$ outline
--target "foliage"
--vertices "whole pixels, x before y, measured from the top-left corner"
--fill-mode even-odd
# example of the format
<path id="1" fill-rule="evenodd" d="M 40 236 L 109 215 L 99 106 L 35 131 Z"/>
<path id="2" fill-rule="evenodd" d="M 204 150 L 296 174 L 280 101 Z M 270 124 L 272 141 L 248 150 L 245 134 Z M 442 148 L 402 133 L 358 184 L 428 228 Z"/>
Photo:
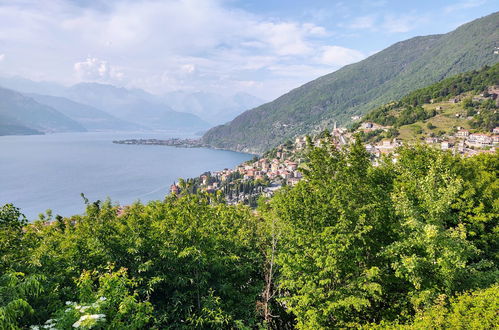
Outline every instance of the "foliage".
<path id="1" fill-rule="evenodd" d="M 380 270 L 384 260 L 379 255 L 380 249 L 390 240 L 393 212 L 386 201 L 390 198 L 385 189 L 391 180 L 380 182 L 380 171 L 371 168 L 368 155 L 359 141 L 347 152 L 334 149 L 334 147 L 314 148 L 309 155 L 308 170 L 304 171 L 307 179 L 294 188 L 280 193 L 273 199 L 272 204 L 275 214 L 283 223 L 282 243 L 277 261 L 281 268 L 280 286 L 288 292 L 281 299 L 297 319 L 299 328 L 350 327 L 364 322 L 374 315 L 378 314 L 383 292 L 381 284 L 384 276 Z"/>
<path id="2" fill-rule="evenodd" d="M 0 329 L 19 329 L 25 324 L 24 319 L 35 312 L 29 302 L 30 298 L 36 297 L 42 293 L 43 289 L 39 280 L 42 279 L 38 276 L 27 276 L 22 273 L 17 273 L 9 272 L 0 276 Z"/>
<path id="3" fill-rule="evenodd" d="M 0 274 L 1 274 L 23 259 L 25 255 L 23 249 L 25 248 L 23 238 L 24 234 L 22 228 L 27 224 L 27 220 L 20 210 L 11 204 L 6 204 L 0 208 Z"/>
<path id="4" fill-rule="evenodd" d="M 133 329 L 147 328 L 174 329 L 266 328 L 285 329 L 384 327 L 434 328 L 463 327 L 467 320 L 475 326 L 481 317 L 484 326 L 496 322 L 497 291 L 499 256 L 498 222 L 499 206 L 499 153 L 464 158 L 423 146 L 404 147 L 397 150 L 398 158 L 383 157 L 375 167 L 360 139 L 348 147 L 337 150 L 326 132 L 319 146 L 314 146 L 308 138 L 307 160 L 300 170 L 305 176 L 295 187 L 283 187 L 271 200 L 261 199 L 257 211 L 241 205 L 226 205 L 220 196 L 197 192 L 168 196 L 165 200 L 119 207 L 108 201 L 87 202 L 86 214 L 67 218 L 47 216 L 29 225 L 18 209 L 8 204 L 0 209 L 1 240 L 0 307 L 0 328 L 15 329 L 32 326 L 40 328 Z M 179 182 L 185 191 L 189 182 Z"/>
<path id="5" fill-rule="evenodd" d="M 61 309 L 55 312 L 53 317 L 44 323 L 54 329 L 67 329 L 71 328 L 84 329 L 104 328 L 107 329 L 137 329 L 144 328 L 151 322 L 153 309 L 151 303 L 137 301 L 138 293 L 130 291 L 138 284 L 133 280 L 128 278 L 126 270 L 122 268 L 115 273 L 111 266 L 108 272 L 101 274 L 97 271 L 84 271 L 77 282 L 78 294 L 79 301 L 75 302 L 67 301 Z"/>
<path id="6" fill-rule="evenodd" d="M 496 328 L 499 323 L 499 286 L 495 285 L 489 288 L 462 294 L 452 298 L 448 302 L 445 295 L 439 296 L 435 305 L 419 313 L 415 316 L 414 321 L 408 324 L 403 324 L 383 322 L 379 325 L 371 324 L 365 328 L 374 329 L 475 329 L 491 329 Z"/>
<path id="7" fill-rule="evenodd" d="M 135 310 L 143 316 L 149 315 L 149 304 L 154 307 L 154 325 L 161 328 L 217 327 L 222 323 L 232 327 L 235 323 L 252 326 L 259 322 L 255 305 L 262 286 L 260 271 L 262 260 L 256 228 L 257 221 L 246 207 L 232 207 L 218 203 L 214 196 L 206 194 L 189 194 L 184 196 L 170 196 L 162 202 L 158 201 L 143 205 L 139 203 L 120 209 L 112 205 L 110 201 L 89 203 L 85 215 L 55 221 L 49 225 L 40 221 L 26 227 L 24 240 L 32 242 L 25 267 L 35 274 L 47 274 L 47 281 L 43 284 L 51 303 L 41 300 L 32 300 L 36 319 L 45 320 L 58 311 L 69 307 L 63 305 L 65 301 L 77 301 L 79 305 L 92 305 L 100 295 L 106 297 L 110 306 L 89 310 L 93 315 L 106 314 L 106 322 L 127 321 L 121 317 L 110 315 L 111 311 L 126 308 L 131 312 Z M 108 264 L 113 264 L 120 271 L 107 275 Z M 100 287 L 90 291 L 90 280 L 100 282 Z M 111 291 L 112 286 L 117 286 L 118 291 Z M 82 317 L 87 314 L 72 315 Z M 77 283 L 73 280 L 82 277 Z"/>
<path id="8" fill-rule="evenodd" d="M 464 290 L 488 287 L 496 282 L 499 277 L 497 266 L 497 203 L 498 199 L 497 178 L 498 154 L 465 159 L 420 146 L 400 149 L 397 163 L 387 159 L 374 168 L 361 144 L 357 143 L 349 151 L 337 150 L 329 145 L 311 149 L 304 180 L 295 187 L 281 192 L 271 202 L 273 214 L 281 223 L 282 232 L 277 262 L 280 267 L 279 285 L 283 293 L 280 299 L 296 317 L 298 328 L 319 328 L 358 327 L 374 321 L 410 320 L 413 314 L 429 307 L 441 295 L 451 296 Z"/>

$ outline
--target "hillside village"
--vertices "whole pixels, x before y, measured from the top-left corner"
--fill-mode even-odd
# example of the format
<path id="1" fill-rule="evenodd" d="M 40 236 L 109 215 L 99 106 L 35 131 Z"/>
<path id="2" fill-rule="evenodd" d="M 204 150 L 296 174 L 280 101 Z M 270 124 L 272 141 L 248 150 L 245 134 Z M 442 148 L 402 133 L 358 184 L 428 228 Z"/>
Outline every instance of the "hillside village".
<path id="1" fill-rule="evenodd" d="M 423 122 L 400 126 L 393 134 L 394 126 L 381 125 L 371 121 L 363 121 L 359 116 L 356 130 L 336 127 L 336 122 L 331 131 L 331 139 L 337 148 L 341 148 L 348 144 L 357 136 L 363 139 L 366 149 L 372 156 L 372 161 L 376 166 L 383 155 L 392 154 L 396 157 L 396 149 L 404 144 L 425 143 L 439 149 L 446 150 L 468 157 L 480 153 L 493 153 L 499 146 L 499 127 L 494 126 L 493 130 L 487 131 L 471 128 L 469 124 L 480 112 L 468 117 L 464 105 L 471 98 L 473 104 L 478 105 L 493 101 L 496 108 L 490 110 L 496 119 L 499 102 L 499 86 L 491 86 L 487 92 L 471 97 L 465 94 L 440 102 L 431 101 L 423 107 L 428 111 L 433 111 L 435 115 L 424 121 L 427 125 L 424 130 L 420 128 Z M 295 185 L 303 178 L 299 168 L 303 165 L 308 142 L 318 146 L 326 140 L 320 134 L 307 141 L 307 136 L 297 136 L 294 141 L 290 141 L 232 169 L 227 168 L 219 171 L 204 173 L 199 178 L 189 179 L 185 185 L 174 183 L 170 188 L 171 194 L 178 194 L 185 190 L 192 192 L 201 191 L 213 193 L 220 192 L 229 204 L 236 204 L 241 202 L 250 205 L 256 205 L 257 200 L 260 196 L 271 197 L 273 193 L 284 185 Z M 378 138 L 384 135 L 397 135 L 392 138 Z"/>

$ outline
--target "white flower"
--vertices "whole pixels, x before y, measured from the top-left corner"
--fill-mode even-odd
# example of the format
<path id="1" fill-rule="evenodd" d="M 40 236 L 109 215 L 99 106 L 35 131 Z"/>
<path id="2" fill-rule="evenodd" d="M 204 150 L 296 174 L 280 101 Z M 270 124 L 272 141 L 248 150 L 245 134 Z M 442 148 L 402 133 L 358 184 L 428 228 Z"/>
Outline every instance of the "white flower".
<path id="1" fill-rule="evenodd" d="M 107 300 L 107 298 L 102 296 L 98 299 L 101 301 L 103 301 Z"/>
<path id="2" fill-rule="evenodd" d="M 83 313 L 84 312 L 89 308 L 91 307 L 89 306 L 83 306 L 78 310 Z"/>
<path id="3" fill-rule="evenodd" d="M 75 328 L 79 328 L 83 321 L 84 321 L 88 319 L 98 320 L 101 319 L 105 319 L 105 315 L 103 314 L 92 314 L 88 315 L 85 315 L 81 316 L 79 320 L 77 321 L 72 325 Z"/>
<path id="4" fill-rule="evenodd" d="M 100 318 L 104 319 L 105 317 L 105 315 L 103 314 L 94 314 L 90 315 L 90 318 L 95 319 L 102 319 Z"/>
<path id="5" fill-rule="evenodd" d="M 35 326 L 30 326 L 30 330 L 39 330 L 40 329 L 39 326 L 33 325 Z"/>

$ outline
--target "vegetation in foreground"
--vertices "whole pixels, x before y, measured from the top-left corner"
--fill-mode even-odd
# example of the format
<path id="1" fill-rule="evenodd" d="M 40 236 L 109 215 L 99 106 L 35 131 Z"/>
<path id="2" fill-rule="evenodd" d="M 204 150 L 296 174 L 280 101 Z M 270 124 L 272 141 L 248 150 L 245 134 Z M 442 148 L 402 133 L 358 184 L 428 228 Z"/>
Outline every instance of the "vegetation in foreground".
<path id="1" fill-rule="evenodd" d="M 323 145 L 309 149 L 305 179 L 293 187 L 285 187 L 270 200 L 262 200 L 256 213 L 247 207 L 226 205 L 220 196 L 200 193 L 168 196 L 164 200 L 120 208 L 108 201 L 88 203 L 86 213 L 68 218 L 49 218 L 28 224 L 18 209 L 8 204 L 0 208 L 0 329 L 69 329 L 162 329 L 277 328 L 281 329 L 362 328 L 422 328 L 491 329 L 499 324 L 498 307 L 499 303 L 498 272 L 499 157 L 497 153 L 463 158 L 422 146 L 401 148 L 396 163 L 388 157 L 375 168 L 360 141 L 344 150 L 338 150 L 325 140 Z"/>

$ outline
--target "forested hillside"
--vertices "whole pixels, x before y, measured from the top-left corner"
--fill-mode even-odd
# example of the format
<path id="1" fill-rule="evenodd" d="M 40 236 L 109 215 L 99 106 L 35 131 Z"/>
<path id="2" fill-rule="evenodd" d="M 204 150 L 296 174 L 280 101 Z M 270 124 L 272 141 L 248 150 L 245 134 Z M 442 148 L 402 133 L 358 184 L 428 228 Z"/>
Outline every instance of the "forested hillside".
<path id="1" fill-rule="evenodd" d="M 226 205 L 222 197 L 205 193 L 170 195 L 162 201 L 120 207 L 109 202 L 91 202 L 82 196 L 87 206 L 86 214 L 64 218 L 47 213 L 41 220 L 28 224 L 21 211 L 8 204 L 0 209 L 0 328 L 69 329 L 174 329 L 269 328 L 278 329 L 383 328 L 490 329 L 498 324 L 498 271 L 499 153 L 464 158 L 427 147 L 405 147 L 400 149 L 397 163 L 387 158 L 375 167 L 360 140 L 341 151 L 325 138 L 321 146 L 308 148 L 306 165 L 302 168 L 305 178 L 293 187 L 285 187 L 270 200 L 261 200 L 256 212 L 242 205 Z"/>
<path id="2" fill-rule="evenodd" d="M 203 139 L 206 143 L 219 147 L 240 150 L 261 152 L 297 135 L 303 135 L 319 127 L 331 126 L 333 121 L 343 124 L 349 122 L 351 116 L 364 114 L 373 108 L 397 99 L 410 92 L 461 72 L 480 68 L 487 64 L 491 65 L 499 61 L 499 56 L 493 52 L 499 37 L 499 13 L 495 13 L 464 25 L 453 31 L 446 34 L 412 38 L 398 43 L 358 63 L 347 66 L 335 72 L 312 81 L 280 97 L 274 101 L 245 112 L 226 125 L 217 126 L 206 133 Z"/>

